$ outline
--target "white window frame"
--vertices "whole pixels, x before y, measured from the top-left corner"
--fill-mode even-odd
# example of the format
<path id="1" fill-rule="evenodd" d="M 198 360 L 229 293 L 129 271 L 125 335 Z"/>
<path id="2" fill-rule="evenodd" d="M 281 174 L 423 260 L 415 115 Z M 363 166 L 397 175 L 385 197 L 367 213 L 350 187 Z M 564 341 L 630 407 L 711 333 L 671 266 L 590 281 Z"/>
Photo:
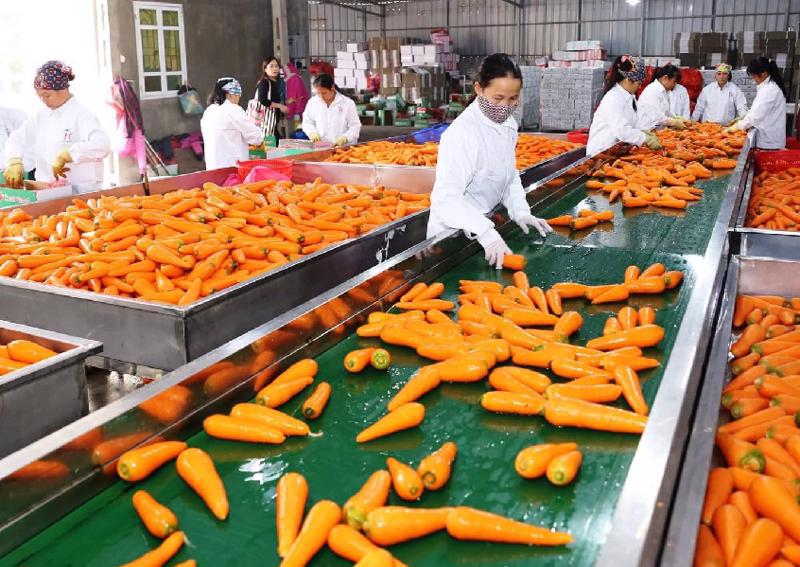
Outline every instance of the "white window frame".
<path id="1" fill-rule="evenodd" d="M 183 12 L 183 5 L 170 3 L 139 1 L 133 1 L 138 68 L 139 74 L 140 99 L 149 99 L 169 98 L 177 95 L 177 90 L 167 90 L 167 76 L 181 76 L 181 84 L 187 84 L 185 34 Z M 157 30 L 160 70 L 144 72 L 141 34 L 143 29 Z M 166 67 L 164 43 L 164 30 L 169 31 L 178 31 L 181 54 L 181 69 L 180 73 L 166 71 Z M 156 10 L 156 25 L 141 25 L 139 13 L 141 9 Z M 161 77 L 162 91 L 145 91 L 145 77 L 157 76 Z M 163 26 L 163 11 L 176 11 L 178 15 L 178 26 Z"/>

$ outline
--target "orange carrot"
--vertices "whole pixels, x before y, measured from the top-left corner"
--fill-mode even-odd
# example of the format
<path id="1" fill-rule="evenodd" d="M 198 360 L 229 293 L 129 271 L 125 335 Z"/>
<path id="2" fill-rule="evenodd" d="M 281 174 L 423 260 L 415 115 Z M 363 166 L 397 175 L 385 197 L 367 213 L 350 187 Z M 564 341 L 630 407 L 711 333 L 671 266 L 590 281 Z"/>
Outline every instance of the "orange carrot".
<path id="1" fill-rule="evenodd" d="M 425 408 L 421 404 L 414 402 L 410 402 L 402 405 L 391 411 L 376 422 L 362 431 L 355 439 L 359 443 L 366 442 L 407 429 L 418 426 L 423 421 L 425 414 Z"/>
<path id="2" fill-rule="evenodd" d="M 650 307 L 641 307 L 638 312 L 638 323 L 642 325 L 655 324 L 655 316 L 656 314 L 654 309 Z"/>
<path id="3" fill-rule="evenodd" d="M 593 339 L 587 342 L 588 348 L 606 351 L 624 347 L 633 346 L 644 348 L 655 346 L 663 339 L 664 330 L 661 326 L 654 325 L 645 325 L 610 335 Z"/>
<path id="4" fill-rule="evenodd" d="M 563 443 L 559 444 L 545 444 L 535 445 L 522 449 L 517 455 L 515 461 L 515 469 L 520 476 L 531 479 L 540 477 L 546 474 L 548 464 L 556 457 L 576 450 L 578 446 L 574 443 Z"/>
<path id="5" fill-rule="evenodd" d="M 183 532 L 177 531 L 168 536 L 157 548 L 146 553 L 139 558 L 120 567 L 159 567 L 165 565 L 179 550 L 183 546 L 185 539 Z"/>
<path id="6" fill-rule="evenodd" d="M 337 504 L 329 500 L 322 500 L 315 504 L 310 510 L 304 521 L 300 531 L 280 565 L 282 567 L 304 567 L 317 553 L 325 544 L 331 531 L 341 520 L 341 510 Z"/>
<path id="7" fill-rule="evenodd" d="M 357 493 L 350 497 L 345 503 L 342 509 L 343 519 L 348 525 L 356 529 L 360 530 L 370 511 L 385 505 L 393 479 L 387 470 L 380 470 L 373 473 L 362 486 Z"/>
<path id="8" fill-rule="evenodd" d="M 177 441 L 166 441 L 152 444 L 125 452 L 121 455 L 117 465 L 117 472 L 120 478 L 129 482 L 140 481 L 167 462 L 176 458 L 187 447 L 186 443 Z"/>
<path id="9" fill-rule="evenodd" d="M 620 309 L 617 317 L 621 325 L 623 330 L 631 329 L 636 327 L 638 322 L 638 313 L 634 308 L 626 306 Z"/>
<path id="10" fill-rule="evenodd" d="M 446 527 L 449 534 L 456 539 L 461 540 L 484 541 L 533 545 L 552 546 L 565 545 L 574 541 L 568 533 L 558 532 L 516 521 L 484 511 L 461 506 L 452 509 L 447 518 Z"/>
<path id="11" fill-rule="evenodd" d="M 725 558 L 726 564 L 732 564 L 737 546 L 747 525 L 746 519 L 735 506 L 728 504 L 723 504 L 714 513 L 712 520 L 712 525 L 717 539 L 722 549 Z"/>
<path id="12" fill-rule="evenodd" d="M 716 442 L 729 466 L 739 467 L 756 472 L 760 472 L 764 471 L 765 461 L 763 454 L 752 444 L 737 438 L 732 435 L 726 433 L 718 432 L 716 438 Z"/>
<path id="13" fill-rule="evenodd" d="M 417 470 L 420 477 L 426 490 L 439 490 L 446 484 L 450 477 L 452 465 L 457 453 L 457 446 L 452 442 L 446 442 L 440 448 L 421 460 Z"/>
<path id="14" fill-rule="evenodd" d="M 614 377 L 616 382 L 622 389 L 623 396 L 633 411 L 638 414 L 647 416 L 649 409 L 642 392 L 639 378 L 635 371 L 626 365 L 619 365 L 614 367 Z"/>
<path id="15" fill-rule="evenodd" d="M 554 457 L 547 466 L 546 475 L 549 481 L 554 485 L 561 486 L 571 483 L 574 479 L 582 462 L 582 453 L 576 450 Z"/>
<path id="16" fill-rule="evenodd" d="M 217 438 L 244 442 L 259 443 L 279 444 L 285 441 L 285 436 L 282 432 L 263 423 L 219 414 L 208 416 L 203 422 L 203 428 L 209 436 Z"/>
<path id="17" fill-rule="evenodd" d="M 388 403 L 388 410 L 393 411 L 405 404 L 416 400 L 439 385 L 441 381 L 441 379 L 436 368 L 431 366 L 427 366 L 421 368 L 401 389 Z"/>
<path id="18" fill-rule="evenodd" d="M 451 508 L 410 508 L 398 506 L 386 506 L 374 510 L 370 512 L 364 525 L 364 531 L 371 541 L 382 546 L 392 545 L 431 534 L 445 529 Z"/>
<path id="19" fill-rule="evenodd" d="M 369 364 L 374 348 L 364 348 L 349 352 L 344 359 L 344 368 L 350 372 L 355 373 L 363 371 Z"/>
<path id="20" fill-rule="evenodd" d="M 132 503 L 136 512 L 149 532 L 155 537 L 162 539 L 177 531 L 178 527 L 178 519 L 171 510 L 158 502 L 147 492 L 143 490 L 139 490 L 132 496 Z"/>
<path id="21" fill-rule="evenodd" d="M 314 391 L 302 405 L 302 414 L 308 419 L 315 419 L 319 417 L 324 409 L 330 397 L 332 390 L 332 388 L 330 384 L 326 382 L 320 382 Z"/>
<path id="22" fill-rule="evenodd" d="M 278 544 L 278 557 L 285 557 L 298 535 L 302 524 L 305 507 L 308 495 L 308 485 L 306 479 L 299 473 L 290 472 L 283 475 L 277 483 L 276 508 L 276 520 Z"/>
<path id="23" fill-rule="evenodd" d="M 540 415 L 545 404 L 545 399 L 541 396 L 537 394 L 522 394 L 513 392 L 491 391 L 482 395 L 481 400 L 481 406 L 485 409 L 497 413 L 508 413 L 522 415 Z"/>
<path id="24" fill-rule="evenodd" d="M 777 523 L 767 518 L 762 518 L 746 527 L 739 541 L 731 567 L 746 567 L 765 566 L 777 555 L 781 548 L 783 541 L 783 531 Z"/>
<path id="25" fill-rule="evenodd" d="M 758 517 L 750 501 L 746 491 L 737 491 L 732 493 L 728 499 L 728 503 L 737 507 L 744 517 L 747 524 L 754 522 Z"/>
<path id="26" fill-rule="evenodd" d="M 404 500 L 417 500 L 421 497 L 424 490 L 424 486 L 422 480 L 417 472 L 409 466 L 389 456 L 386 461 L 392 480 L 392 484 L 397 495 Z"/>
<path id="27" fill-rule="evenodd" d="M 705 525 L 701 525 L 698 532 L 693 567 L 725 567 L 726 564 L 722 549 L 717 541 L 710 528 Z"/>
<path id="28" fill-rule="evenodd" d="M 360 561 L 368 555 L 382 550 L 357 530 L 347 525 L 340 524 L 332 528 L 329 534 L 327 543 L 330 549 L 336 554 L 352 562 Z M 405 567 L 403 564 L 395 559 L 394 562 L 394 567 Z"/>
<path id="29" fill-rule="evenodd" d="M 733 488 L 733 478 L 732 474 L 728 468 L 718 467 L 711 470 L 709 474 L 705 495 L 701 517 L 701 521 L 707 525 L 711 525 L 714 512 L 725 503 L 732 492 Z"/>
<path id="30" fill-rule="evenodd" d="M 256 399 L 256 403 L 271 408 L 275 408 L 286 403 L 313 382 L 313 378 L 308 376 L 294 379 L 288 382 L 282 383 L 275 382 L 267 386 L 257 393 Z"/>
<path id="31" fill-rule="evenodd" d="M 545 418 L 550 424 L 560 426 L 568 426 L 606 431 L 630 433 L 643 433 L 648 418 L 625 410 L 584 401 L 566 398 L 547 399 L 544 409 Z"/>
<path id="32" fill-rule="evenodd" d="M 240 419 L 258 422 L 268 426 L 281 432 L 287 436 L 307 436 L 310 432 L 308 425 L 304 422 L 294 418 L 280 411 L 260 405 L 251 403 L 241 403 L 235 405 L 231 411 L 230 415 L 235 418 Z"/>
<path id="33" fill-rule="evenodd" d="M 226 519 L 229 511 L 229 504 L 225 488 L 209 455 L 200 449 L 196 448 L 188 448 L 177 457 L 176 468 L 179 475 L 204 501 L 214 515 L 220 520 Z"/>
<path id="34" fill-rule="evenodd" d="M 754 480 L 747 491 L 753 507 L 760 516 L 773 520 L 791 537 L 796 541 L 800 540 L 800 505 L 795 497 L 786 490 L 780 480 L 762 475 Z"/>

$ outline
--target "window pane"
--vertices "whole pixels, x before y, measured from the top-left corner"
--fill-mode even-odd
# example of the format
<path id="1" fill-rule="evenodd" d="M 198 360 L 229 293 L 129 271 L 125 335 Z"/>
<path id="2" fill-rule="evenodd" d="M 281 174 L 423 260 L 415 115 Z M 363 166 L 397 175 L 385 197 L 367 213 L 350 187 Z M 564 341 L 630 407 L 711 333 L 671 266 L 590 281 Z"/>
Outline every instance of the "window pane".
<path id="1" fill-rule="evenodd" d="M 166 30 L 163 32 L 164 36 L 165 62 L 166 71 L 181 71 L 181 60 L 179 36 L 179 31 L 175 30 Z"/>
<path id="2" fill-rule="evenodd" d="M 139 11 L 140 21 L 140 25 L 157 25 L 156 10 L 150 9 L 142 9 Z"/>
<path id="3" fill-rule="evenodd" d="M 153 71 L 160 71 L 159 52 L 157 30 L 140 30 L 141 34 L 142 54 L 142 62 L 144 71 L 152 72 Z"/>
<path id="4" fill-rule="evenodd" d="M 162 89 L 162 81 L 160 76 L 149 76 L 144 79 L 145 88 L 145 92 L 160 92 Z"/>
<path id="5" fill-rule="evenodd" d="M 167 91 L 177 91 L 182 82 L 182 75 L 167 75 Z"/>
<path id="6" fill-rule="evenodd" d="M 178 20 L 178 11 L 162 11 L 163 26 L 173 26 L 177 27 L 179 25 Z"/>

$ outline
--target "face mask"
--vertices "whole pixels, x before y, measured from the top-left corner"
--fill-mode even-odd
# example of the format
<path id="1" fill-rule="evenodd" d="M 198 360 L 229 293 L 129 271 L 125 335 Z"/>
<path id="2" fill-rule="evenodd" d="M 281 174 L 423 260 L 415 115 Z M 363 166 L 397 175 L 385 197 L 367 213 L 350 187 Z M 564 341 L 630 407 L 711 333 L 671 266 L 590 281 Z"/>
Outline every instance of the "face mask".
<path id="1" fill-rule="evenodd" d="M 484 97 L 479 95 L 477 99 L 480 109 L 485 116 L 494 122 L 500 124 L 504 123 L 513 113 L 515 110 L 517 105 L 510 106 L 506 105 L 498 105 L 491 102 Z"/>

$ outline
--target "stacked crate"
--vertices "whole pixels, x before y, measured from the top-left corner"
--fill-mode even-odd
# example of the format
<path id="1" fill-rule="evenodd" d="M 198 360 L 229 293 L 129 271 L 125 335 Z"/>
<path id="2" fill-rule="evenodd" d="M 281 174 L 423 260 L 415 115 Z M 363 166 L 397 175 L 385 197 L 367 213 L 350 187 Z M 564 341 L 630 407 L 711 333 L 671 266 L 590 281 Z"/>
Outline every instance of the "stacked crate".
<path id="1" fill-rule="evenodd" d="M 369 57 L 369 53 L 366 49 L 367 45 L 362 42 L 346 43 L 346 50 L 337 52 L 337 58 L 336 67 L 334 71 L 334 78 L 337 85 L 342 88 L 347 89 L 352 89 L 356 91 L 363 91 L 368 89 L 368 80 L 370 64 Z"/>
<path id="2" fill-rule="evenodd" d="M 541 101 L 541 129 L 546 130 L 566 131 L 578 128 L 586 128 L 590 127 L 594 111 L 602 95 L 604 70 L 600 68 L 547 68 L 543 70 L 540 95 Z"/>

